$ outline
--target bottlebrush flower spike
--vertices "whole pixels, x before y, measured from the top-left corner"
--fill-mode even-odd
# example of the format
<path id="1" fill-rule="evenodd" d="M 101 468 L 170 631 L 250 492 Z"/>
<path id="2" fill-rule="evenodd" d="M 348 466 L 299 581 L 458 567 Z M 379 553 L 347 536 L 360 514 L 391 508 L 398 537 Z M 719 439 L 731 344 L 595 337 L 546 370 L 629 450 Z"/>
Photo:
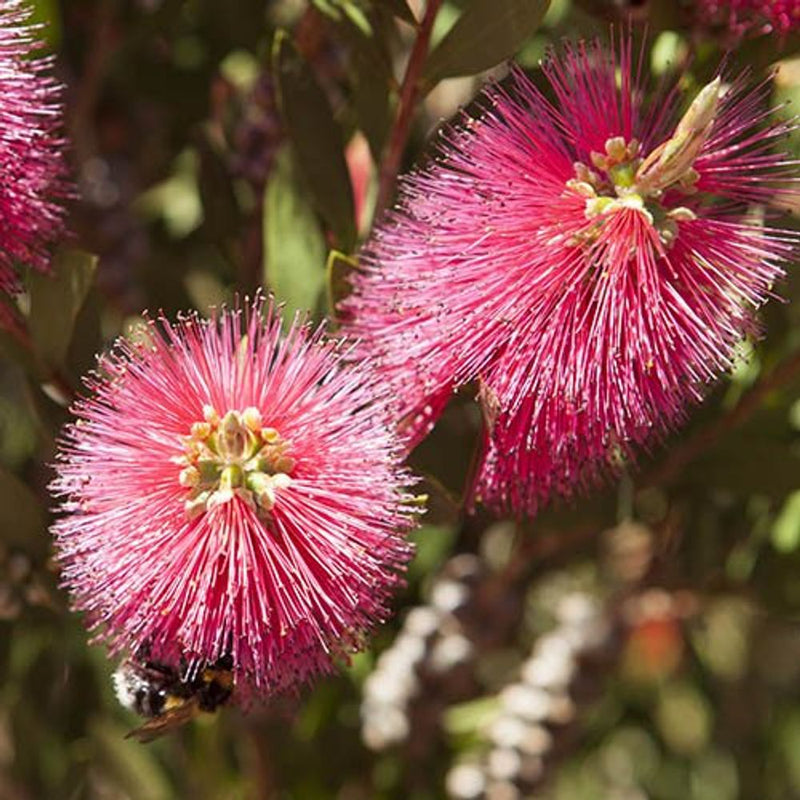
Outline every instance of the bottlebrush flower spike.
<path id="1" fill-rule="evenodd" d="M 699 19 L 706 24 L 721 25 L 726 27 L 736 35 L 742 35 L 746 33 L 767 34 L 775 32 L 781 35 L 800 29 L 800 0 L 701 0 L 697 5 L 696 11 Z"/>
<path id="2" fill-rule="evenodd" d="M 705 87 L 682 115 L 679 88 L 650 93 L 628 39 L 609 52 L 597 42 L 568 47 L 542 64 L 555 101 L 551 101 L 517 68 L 505 83 L 490 85 L 479 97 L 480 112 L 442 128 L 436 155 L 400 182 L 399 201 L 365 245 L 352 296 L 341 304 L 346 332 L 362 339 L 362 355 L 378 360 L 384 377 L 394 388 L 397 412 L 410 447 L 427 433 L 455 388 L 477 379 L 487 424 L 486 446 L 473 497 L 500 511 L 532 514 L 555 493 L 566 495 L 590 486 L 684 419 L 688 405 L 701 399 L 707 384 L 731 366 L 736 344 L 755 328 L 752 316 L 797 250 L 798 234 L 759 225 L 746 216 L 748 205 L 797 198 L 797 164 L 772 149 L 792 125 L 767 122 L 768 82 L 749 88 L 741 77 L 723 90 L 719 78 Z"/>
<path id="3" fill-rule="evenodd" d="M 40 26 L 29 23 L 31 12 L 21 0 L 0 0 L 0 168 L 3 178 L 0 188 L 0 293 L 16 293 L 21 289 L 15 267 L 21 263 L 43 272 L 49 268 L 48 247 L 62 235 L 64 230 L 64 211 L 58 202 L 71 194 L 66 177 L 67 168 L 64 156 L 65 142 L 59 135 L 61 124 L 61 88 L 51 76 L 52 58 L 35 56 L 43 48 L 37 37 Z"/>
<path id="4" fill-rule="evenodd" d="M 413 524 L 414 500 L 406 491 L 410 476 L 399 466 L 398 448 L 387 417 L 385 391 L 366 367 L 344 368 L 342 349 L 296 321 L 282 337 L 280 315 L 258 300 L 250 307 L 217 313 L 210 321 L 190 315 L 173 324 L 162 318 L 151 320 L 139 344 L 121 338 L 86 383 L 92 395 L 75 403 L 76 423 L 67 426 L 60 443 L 53 492 L 61 498 L 61 517 L 54 526 L 57 551 L 75 606 L 111 648 L 176 666 L 182 657 L 195 666 L 232 656 L 239 695 L 285 689 L 332 668 L 332 660 L 359 648 L 367 631 L 387 616 L 386 604 L 412 552 L 404 536 Z"/>

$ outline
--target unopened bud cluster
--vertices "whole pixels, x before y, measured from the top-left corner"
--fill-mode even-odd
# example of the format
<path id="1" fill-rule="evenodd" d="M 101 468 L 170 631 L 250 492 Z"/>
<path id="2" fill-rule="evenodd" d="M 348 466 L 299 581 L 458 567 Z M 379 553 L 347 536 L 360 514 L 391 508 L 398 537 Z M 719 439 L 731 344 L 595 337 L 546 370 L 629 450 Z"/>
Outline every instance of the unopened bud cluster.
<path id="1" fill-rule="evenodd" d="M 559 737 L 576 718 L 578 698 L 575 691 L 576 683 L 584 677 L 582 667 L 587 657 L 601 650 L 608 643 L 611 633 L 601 607 L 589 593 L 572 590 L 559 601 L 555 610 L 556 627 L 536 640 L 530 655 L 521 666 L 519 679 L 503 688 L 497 696 L 499 710 L 480 732 L 486 745 L 474 759 L 453 766 L 445 779 L 448 796 L 457 800 L 476 800 L 480 798 L 515 800 L 524 796 L 545 777 L 547 765 L 557 747 Z"/>
<path id="2" fill-rule="evenodd" d="M 286 454 L 290 444 L 283 440 L 276 429 L 263 426 L 261 413 L 253 406 L 240 411 L 228 411 L 222 418 L 212 405 L 206 405 L 203 410 L 204 421 L 193 423 L 190 434 L 184 438 L 185 455 L 175 459 L 183 467 L 179 476 L 179 483 L 191 492 L 185 506 L 188 517 L 194 518 L 236 497 L 240 498 L 253 510 L 263 516 L 275 507 L 277 493 L 291 485 L 290 473 L 294 467 L 294 460 Z"/>
<path id="3" fill-rule="evenodd" d="M 777 34 L 781 39 L 791 32 L 796 32 L 800 26 L 800 6 L 796 0 L 697 0 L 697 2 L 686 4 L 687 9 L 694 11 L 697 20 L 703 26 L 711 26 L 726 29 L 734 36 L 731 46 L 741 37 Z"/>
<path id="4" fill-rule="evenodd" d="M 678 124 L 673 135 L 644 158 L 640 157 L 640 143 L 635 139 L 627 141 L 621 136 L 610 137 L 605 143 L 605 154 L 591 152 L 591 160 L 595 170 L 580 162 L 574 164 L 576 178 L 567 181 L 567 187 L 586 198 L 586 218 L 598 221 L 596 225 L 576 238 L 576 243 L 595 240 L 605 215 L 623 209 L 633 209 L 640 212 L 657 231 L 662 244 L 669 245 L 676 239 L 678 223 L 696 219 L 696 213 L 685 207 L 665 208 L 660 201 L 666 191 L 675 189 L 687 194 L 694 194 L 699 176 L 693 166 L 711 132 L 719 100 L 721 83 L 719 77 L 702 89 Z"/>
<path id="5" fill-rule="evenodd" d="M 477 556 L 462 554 L 451 559 L 431 586 L 428 604 L 412 608 L 406 616 L 400 632 L 391 647 L 382 653 L 373 672 L 365 682 L 361 711 L 363 740 L 372 750 L 382 750 L 405 742 L 415 728 L 413 704 L 429 692 L 454 696 L 467 681 L 471 687 L 470 667 L 475 657 L 475 647 L 463 623 L 462 616 L 472 597 L 475 583 L 483 574 L 484 568 Z M 465 670 L 469 674 L 458 676 L 458 670 Z"/>

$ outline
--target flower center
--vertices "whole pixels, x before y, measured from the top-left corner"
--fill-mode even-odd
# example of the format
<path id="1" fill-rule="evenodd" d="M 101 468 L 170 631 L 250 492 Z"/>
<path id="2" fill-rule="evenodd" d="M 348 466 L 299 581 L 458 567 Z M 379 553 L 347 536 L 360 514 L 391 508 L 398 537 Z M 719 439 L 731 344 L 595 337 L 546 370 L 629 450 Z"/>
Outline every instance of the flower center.
<path id="1" fill-rule="evenodd" d="M 254 407 L 247 407 L 242 412 L 230 410 L 221 418 L 214 407 L 206 404 L 203 409 L 204 420 L 192 423 L 190 435 L 183 437 L 185 454 L 175 460 L 183 466 L 179 478 L 180 485 L 189 490 L 190 495 L 185 504 L 186 513 L 191 519 L 238 496 L 260 515 L 265 517 L 274 508 L 278 491 L 287 488 L 291 482 L 290 474 L 296 462 L 286 454 L 290 443 L 282 439 L 275 428 L 263 427 L 261 413 Z"/>
<path id="2" fill-rule="evenodd" d="M 575 244 L 594 241 L 598 236 L 607 216 L 621 209 L 634 209 L 640 212 L 657 231 L 663 244 L 670 245 L 677 234 L 679 222 L 695 219 L 697 215 L 690 209 L 682 206 L 666 208 L 662 202 L 665 191 L 673 189 L 692 195 L 699 176 L 693 165 L 710 135 L 719 102 L 721 80 L 717 78 L 701 90 L 678 124 L 672 136 L 643 158 L 639 155 L 640 143 L 634 139 L 627 142 L 621 136 L 609 138 L 605 143 L 605 154 L 591 152 L 592 167 L 580 162 L 574 164 L 575 178 L 568 180 L 566 186 L 586 198 L 585 217 L 595 223 L 575 237 Z"/>

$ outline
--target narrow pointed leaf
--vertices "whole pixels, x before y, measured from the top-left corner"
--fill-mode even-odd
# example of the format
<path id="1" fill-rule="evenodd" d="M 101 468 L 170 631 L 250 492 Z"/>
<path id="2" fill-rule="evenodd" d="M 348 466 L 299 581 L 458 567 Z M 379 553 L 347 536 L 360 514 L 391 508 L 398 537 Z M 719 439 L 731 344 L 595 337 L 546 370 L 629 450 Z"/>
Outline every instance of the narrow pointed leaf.
<path id="1" fill-rule="evenodd" d="M 66 361 L 76 321 L 92 286 L 97 263 L 97 256 L 78 250 L 61 250 L 55 258 L 53 264 L 53 276 L 32 274 L 29 282 L 30 300 L 30 315 L 28 325 L 37 355 L 47 365 L 62 366 Z"/>
<path id="2" fill-rule="evenodd" d="M 278 154 L 266 188 L 264 202 L 264 263 L 265 281 L 280 302 L 285 302 L 288 313 L 316 309 L 325 283 L 326 246 L 318 221 L 301 183 L 291 150 L 285 146 Z"/>
<path id="3" fill-rule="evenodd" d="M 443 78 L 476 73 L 489 68 L 512 56 L 536 30 L 549 6 L 549 0 L 472 0 L 450 30 L 428 58 L 423 77 L 429 89 Z"/>
<path id="4" fill-rule="evenodd" d="M 296 151 L 298 163 L 305 178 L 315 206 L 343 249 L 352 250 L 356 239 L 356 230 L 353 195 L 344 154 L 344 142 L 342 130 L 335 120 L 327 97 L 316 81 L 312 71 L 285 33 L 278 32 L 273 47 L 273 68 L 278 84 L 279 102 L 290 139 Z"/>

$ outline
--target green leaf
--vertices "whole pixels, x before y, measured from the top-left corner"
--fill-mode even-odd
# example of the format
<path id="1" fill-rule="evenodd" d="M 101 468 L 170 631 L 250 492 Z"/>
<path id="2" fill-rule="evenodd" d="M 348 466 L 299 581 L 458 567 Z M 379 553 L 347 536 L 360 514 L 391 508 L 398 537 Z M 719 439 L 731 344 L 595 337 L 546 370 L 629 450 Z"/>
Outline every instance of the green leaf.
<path id="1" fill-rule="evenodd" d="M 396 82 L 393 74 L 389 40 L 394 30 L 394 21 L 384 9 L 375 8 L 369 16 L 367 27 L 357 25 L 351 17 L 342 14 L 335 23 L 336 33 L 345 42 L 348 53 L 349 80 L 352 88 L 352 102 L 356 115 L 357 124 L 368 140 L 373 158 L 379 162 L 391 122 L 390 106 L 392 97 L 396 94 Z"/>
<path id="2" fill-rule="evenodd" d="M 456 527 L 452 525 L 438 525 L 424 524 L 409 536 L 416 549 L 415 558 L 409 566 L 409 578 L 412 582 L 420 580 L 433 573 L 443 564 L 447 557 L 451 554 L 457 533 Z"/>
<path id="3" fill-rule="evenodd" d="M 24 343 L 24 339 L 6 330 L 0 330 L 0 357 L 17 364 L 31 376 L 42 377 L 39 363 L 35 355 Z M 16 310 L 11 308 L 12 304 L 8 298 L 0 298 L 0 306 L 6 306 L 6 308 L 0 308 L 0 314 L 15 314 Z"/>
<path id="4" fill-rule="evenodd" d="M 444 716 L 443 725 L 446 731 L 452 736 L 461 736 L 473 733 L 486 726 L 497 716 L 500 706 L 500 702 L 496 696 L 490 695 L 449 706 Z"/>
<path id="5" fill-rule="evenodd" d="M 317 306 L 325 281 L 326 246 L 323 235 L 299 178 L 291 150 L 285 146 L 278 154 L 266 188 L 264 202 L 264 262 L 265 280 L 279 301 L 285 302 L 288 313 L 298 310 L 314 310 Z"/>
<path id="6" fill-rule="evenodd" d="M 388 134 L 391 122 L 388 85 L 384 88 L 372 78 L 363 74 L 357 80 L 355 87 L 354 100 L 360 128 L 367 140 L 373 158 L 379 163 Z"/>
<path id="7" fill-rule="evenodd" d="M 45 516 L 40 500 L 33 491 L 11 472 L 0 468 L 0 538 L 5 544 L 18 547 L 30 554 L 44 555 L 47 547 Z"/>
<path id="8" fill-rule="evenodd" d="M 74 326 L 92 285 L 97 264 L 97 256 L 78 250 L 64 249 L 57 254 L 53 262 L 53 275 L 49 276 L 36 273 L 31 274 L 29 283 L 30 303 L 29 328 L 36 353 L 46 365 L 64 366 L 73 336 Z"/>
<path id="9" fill-rule="evenodd" d="M 31 5 L 31 23 L 42 24 L 41 33 L 37 36 L 43 39 L 50 50 L 58 50 L 62 37 L 62 23 L 61 14 L 57 0 L 35 0 Z"/>
<path id="10" fill-rule="evenodd" d="M 472 0 L 444 38 L 428 57 L 423 76 L 430 89 L 443 78 L 476 73 L 489 68 L 512 56 L 536 30 L 548 8 L 549 0 Z"/>
<path id="11" fill-rule="evenodd" d="M 353 48 L 353 66 L 351 80 L 353 99 L 358 125 L 368 141 L 371 153 L 375 161 L 379 163 L 391 124 L 392 75 L 387 69 L 375 68 L 375 58 L 364 48 Z"/>
<path id="12" fill-rule="evenodd" d="M 364 34 L 371 37 L 373 33 L 372 26 L 365 12 L 357 4 L 350 2 L 342 2 L 341 7 L 346 17 Z"/>
<path id="13" fill-rule="evenodd" d="M 75 319 L 69 348 L 66 359 L 66 363 L 69 374 L 78 376 L 84 374 L 95 366 L 97 353 L 102 349 L 103 343 L 101 327 L 101 301 L 98 290 L 93 287 L 89 292 Z"/>
<path id="14" fill-rule="evenodd" d="M 357 125 L 367 138 L 374 159 L 379 162 L 391 122 L 391 101 L 397 90 L 392 64 L 389 41 L 396 33 L 394 20 L 389 9 L 381 5 L 373 6 L 364 20 L 352 12 L 352 4 L 337 3 L 336 6 L 328 4 L 328 15 L 337 37 L 341 37 L 349 54 L 348 62 L 349 80 L 352 90 L 352 102 L 356 115 Z"/>
<path id="15" fill-rule="evenodd" d="M 341 21 L 343 15 L 339 4 L 330 0 L 311 0 L 313 6 L 328 18 L 336 22 Z"/>
<path id="16" fill-rule="evenodd" d="M 779 514 L 772 525 L 771 536 L 773 545 L 779 552 L 790 552 L 797 549 L 800 544 L 800 491 L 794 491 L 787 497 Z"/>
<path id="17" fill-rule="evenodd" d="M 344 153 L 344 144 L 342 130 L 335 120 L 326 96 L 316 81 L 312 71 L 285 33 L 279 31 L 273 43 L 273 69 L 277 80 L 279 104 L 303 174 L 316 207 L 336 238 L 341 248 L 349 251 L 354 247 L 356 239 L 354 200 Z"/>

